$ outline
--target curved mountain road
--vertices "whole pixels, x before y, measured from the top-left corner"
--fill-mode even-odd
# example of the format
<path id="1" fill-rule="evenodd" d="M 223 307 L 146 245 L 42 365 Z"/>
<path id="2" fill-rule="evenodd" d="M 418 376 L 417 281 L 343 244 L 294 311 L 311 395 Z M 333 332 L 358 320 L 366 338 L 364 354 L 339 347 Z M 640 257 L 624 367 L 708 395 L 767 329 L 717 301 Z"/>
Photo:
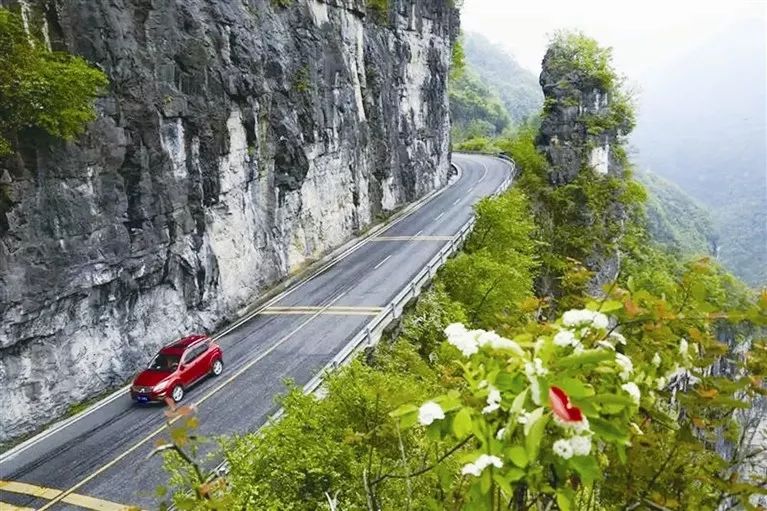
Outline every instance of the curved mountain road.
<path id="1" fill-rule="evenodd" d="M 266 309 L 219 337 L 227 365 L 223 376 L 206 380 L 186 393 L 185 404 L 198 403 L 199 433 L 206 436 L 229 435 L 258 429 L 277 408 L 272 399 L 285 390 L 283 382 L 288 377 L 303 386 L 414 278 L 471 217 L 473 204 L 496 191 L 511 172 L 508 162 L 487 156 L 454 154 L 453 161 L 463 170 L 459 179 L 399 221 L 363 241 L 323 271 L 293 285 Z M 86 509 L 112 511 L 135 505 L 147 510 L 156 507 L 155 488 L 165 480 L 160 457 L 146 458 L 165 429 L 161 406 L 134 406 L 126 394 L 95 404 L 92 411 L 55 432 L 40 435 L 19 449 L 0 457 L 0 509 L 11 511 L 34 509 L 76 510 Z"/>

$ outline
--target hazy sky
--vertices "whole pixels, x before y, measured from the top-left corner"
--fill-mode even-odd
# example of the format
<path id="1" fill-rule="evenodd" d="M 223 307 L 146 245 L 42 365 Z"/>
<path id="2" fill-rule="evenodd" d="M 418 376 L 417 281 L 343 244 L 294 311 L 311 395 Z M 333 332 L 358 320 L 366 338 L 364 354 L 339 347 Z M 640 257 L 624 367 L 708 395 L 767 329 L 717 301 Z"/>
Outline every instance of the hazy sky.
<path id="1" fill-rule="evenodd" d="M 463 30 L 481 33 L 490 40 L 501 44 L 511 52 L 523 66 L 538 74 L 549 35 L 559 28 L 578 28 L 601 43 L 613 47 L 615 66 L 631 80 L 636 80 L 650 68 L 660 64 L 660 60 L 669 60 L 729 25 L 745 18 L 766 19 L 767 0 L 643 0 L 639 1 L 611 0 L 465 0 L 462 12 Z"/>

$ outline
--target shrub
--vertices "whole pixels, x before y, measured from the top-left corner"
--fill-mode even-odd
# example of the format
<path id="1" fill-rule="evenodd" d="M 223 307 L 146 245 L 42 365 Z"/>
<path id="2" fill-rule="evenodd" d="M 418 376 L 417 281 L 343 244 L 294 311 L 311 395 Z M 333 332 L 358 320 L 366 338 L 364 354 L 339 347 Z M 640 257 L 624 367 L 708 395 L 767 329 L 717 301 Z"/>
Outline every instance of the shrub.
<path id="1" fill-rule="evenodd" d="M 88 122 L 95 118 L 93 100 L 108 84 L 105 73 L 91 66 L 82 58 L 47 50 L 42 41 L 37 41 L 25 32 L 20 17 L 6 9 L 0 8 L 0 156 L 9 154 L 14 150 L 19 137 L 28 130 L 41 130 L 55 137 L 72 140 L 83 132 Z"/>

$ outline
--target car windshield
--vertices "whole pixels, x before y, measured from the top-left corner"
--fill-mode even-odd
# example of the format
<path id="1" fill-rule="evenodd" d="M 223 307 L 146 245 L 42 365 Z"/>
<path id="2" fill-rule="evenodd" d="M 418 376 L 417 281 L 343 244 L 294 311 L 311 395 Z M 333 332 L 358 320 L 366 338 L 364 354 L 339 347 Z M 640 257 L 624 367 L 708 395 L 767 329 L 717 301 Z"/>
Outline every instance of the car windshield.
<path id="1" fill-rule="evenodd" d="M 179 362 L 179 356 L 167 355 L 161 353 L 155 356 L 155 357 L 149 365 L 148 369 L 152 370 L 163 371 L 171 371 L 175 370 L 178 366 Z"/>

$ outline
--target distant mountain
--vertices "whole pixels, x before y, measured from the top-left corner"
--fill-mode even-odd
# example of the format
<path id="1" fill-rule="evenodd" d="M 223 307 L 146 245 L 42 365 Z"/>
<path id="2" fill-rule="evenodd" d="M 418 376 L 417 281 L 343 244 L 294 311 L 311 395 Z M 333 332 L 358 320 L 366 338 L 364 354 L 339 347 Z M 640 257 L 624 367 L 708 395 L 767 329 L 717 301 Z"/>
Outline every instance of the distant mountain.
<path id="1" fill-rule="evenodd" d="M 648 192 L 647 211 L 649 232 L 655 240 L 669 250 L 677 252 L 686 257 L 698 255 L 711 255 L 716 251 L 717 239 L 710 216 L 707 210 L 675 184 L 653 173 L 638 171 L 634 175 L 646 188 Z"/>
<path id="2" fill-rule="evenodd" d="M 520 66 L 514 57 L 500 46 L 492 43 L 483 36 L 475 33 L 466 33 L 464 39 L 464 48 L 467 65 L 481 80 L 493 89 L 500 98 L 510 116 L 513 123 L 518 124 L 539 113 L 543 103 L 543 95 L 538 81 L 538 77 L 530 71 Z"/>
<path id="3" fill-rule="evenodd" d="M 510 123 L 510 117 L 504 105 L 501 101 L 496 92 L 478 77 L 467 62 L 467 68 L 460 77 L 451 80 L 449 88 L 449 96 L 453 137 L 454 141 L 460 141 L 468 138 L 481 137 L 493 137 L 501 134 Z"/>
<path id="4" fill-rule="evenodd" d="M 638 162 L 642 168 L 649 169 L 675 182 L 710 210 L 715 229 L 719 233 L 720 259 L 729 269 L 752 285 L 767 284 L 767 134 L 765 130 L 767 110 L 765 100 L 767 85 L 765 30 L 764 24 L 755 20 L 741 22 L 707 41 L 685 55 L 649 72 L 642 80 L 644 86 L 640 96 L 638 123 L 632 139 L 639 151 Z"/>

